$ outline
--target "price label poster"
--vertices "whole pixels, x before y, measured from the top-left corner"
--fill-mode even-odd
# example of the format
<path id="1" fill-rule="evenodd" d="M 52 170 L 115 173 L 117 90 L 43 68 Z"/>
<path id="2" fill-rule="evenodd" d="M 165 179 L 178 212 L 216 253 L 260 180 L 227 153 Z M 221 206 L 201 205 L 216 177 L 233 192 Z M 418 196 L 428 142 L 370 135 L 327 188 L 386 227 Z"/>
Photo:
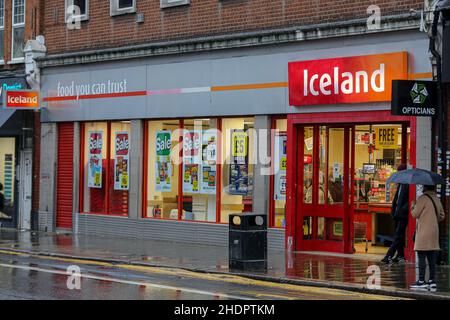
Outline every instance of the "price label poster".
<path id="1" fill-rule="evenodd" d="M 183 183 L 183 192 L 190 193 L 200 193 L 199 174 L 199 164 L 184 164 L 183 167 L 184 176 Z"/>
<path id="2" fill-rule="evenodd" d="M 217 150 L 217 143 L 218 135 L 217 130 L 208 130 L 203 132 L 202 137 L 202 156 L 203 160 L 201 170 L 202 168 L 201 191 L 204 194 L 216 194 L 216 172 Z"/>
<path id="3" fill-rule="evenodd" d="M 286 200 L 286 178 L 287 144 L 287 138 L 286 133 L 277 133 L 275 136 L 275 149 L 274 147 L 275 154 L 274 161 L 275 159 L 274 168 L 275 172 L 274 191 L 274 200 Z"/>
<path id="4" fill-rule="evenodd" d="M 102 188 L 102 159 L 103 137 L 103 131 L 89 131 L 88 135 L 89 137 L 89 143 L 88 166 L 88 188 Z"/>
<path id="5" fill-rule="evenodd" d="M 155 190 L 161 192 L 171 192 L 172 163 L 170 157 L 171 151 L 171 147 L 172 135 L 171 131 L 156 131 L 156 156 L 155 179 Z"/>
<path id="6" fill-rule="evenodd" d="M 129 150 L 130 146 L 129 139 L 129 132 L 115 132 L 115 156 L 114 169 L 114 190 L 129 190 Z"/>
<path id="7" fill-rule="evenodd" d="M 232 155 L 231 160 L 230 168 L 229 181 L 228 193 L 232 195 L 247 195 L 249 191 L 248 160 L 248 133 L 241 129 L 233 130 L 232 134 L 231 155 Z"/>

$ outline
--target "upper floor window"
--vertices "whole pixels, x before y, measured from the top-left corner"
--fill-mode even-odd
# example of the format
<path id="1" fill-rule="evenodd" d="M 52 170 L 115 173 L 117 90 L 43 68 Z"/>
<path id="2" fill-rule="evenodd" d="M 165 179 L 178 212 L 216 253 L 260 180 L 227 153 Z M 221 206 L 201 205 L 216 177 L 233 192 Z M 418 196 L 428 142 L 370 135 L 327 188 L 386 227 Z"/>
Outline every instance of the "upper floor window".
<path id="1" fill-rule="evenodd" d="M 112 16 L 124 14 L 128 13 L 132 13 L 136 12 L 136 0 L 110 0 L 110 15 Z"/>
<path id="2" fill-rule="evenodd" d="M 80 21 L 87 20 L 88 20 L 89 16 L 89 1 L 87 0 L 66 0 L 66 22 L 70 21 L 74 19 L 79 19 Z"/>
<path id="3" fill-rule="evenodd" d="M 186 5 L 190 3 L 190 0 L 160 0 L 160 7 L 163 8 L 178 6 L 182 5 Z"/>
<path id="4" fill-rule="evenodd" d="M 25 39 L 24 40 L 25 22 L 25 0 L 13 0 L 12 17 L 12 59 L 23 59 L 24 55 L 23 51 L 24 47 L 24 43 Z"/>
<path id="5" fill-rule="evenodd" d="M 0 0 L 0 62 L 3 62 L 4 60 L 4 20 L 5 6 L 5 2 L 4 0 Z"/>

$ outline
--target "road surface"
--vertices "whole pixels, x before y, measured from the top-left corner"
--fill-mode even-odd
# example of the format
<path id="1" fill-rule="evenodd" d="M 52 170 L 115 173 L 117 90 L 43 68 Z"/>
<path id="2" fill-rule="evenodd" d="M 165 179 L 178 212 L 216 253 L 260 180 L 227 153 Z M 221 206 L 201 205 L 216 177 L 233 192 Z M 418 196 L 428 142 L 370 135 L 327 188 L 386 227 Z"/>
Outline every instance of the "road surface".
<path id="1" fill-rule="evenodd" d="M 105 263 L 94 261 L 89 261 L 32 255 L 0 251 L 0 299 L 96 299 L 171 300 L 252 300 L 256 299 L 273 300 L 298 300 L 325 299 L 354 300 L 393 299 L 389 297 L 323 288 L 283 284 L 253 280 L 237 276 L 200 273 L 173 268 L 146 267 Z"/>

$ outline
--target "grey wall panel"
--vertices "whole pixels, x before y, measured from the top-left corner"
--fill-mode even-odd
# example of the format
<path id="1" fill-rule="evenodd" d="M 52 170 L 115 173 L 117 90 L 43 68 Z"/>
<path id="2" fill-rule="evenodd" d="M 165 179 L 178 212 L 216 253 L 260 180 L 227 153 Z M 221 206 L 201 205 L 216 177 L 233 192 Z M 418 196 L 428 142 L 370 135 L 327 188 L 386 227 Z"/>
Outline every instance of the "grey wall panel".
<path id="1" fill-rule="evenodd" d="M 214 115 L 254 115 L 276 114 L 285 113 L 286 108 L 284 104 L 286 100 L 287 92 L 287 88 L 269 88 L 271 89 L 257 90 L 225 91 L 219 92 L 213 92 L 211 101 L 212 105 L 211 111 L 214 111 Z"/>
<path id="2" fill-rule="evenodd" d="M 290 61 L 294 61 L 406 51 L 410 52 L 410 73 L 432 72 L 428 57 L 428 40 L 426 34 L 415 31 L 388 33 L 358 37 L 339 38 L 252 48 L 246 48 L 181 55 L 175 55 L 74 66 L 49 68 L 43 70 L 43 96 L 53 95 L 57 89 L 58 83 L 67 85 L 74 81 L 78 83 L 105 81 L 120 81 L 126 78 L 128 83 L 127 91 L 171 89 L 274 82 L 284 82 L 288 80 L 287 68 Z M 228 91 L 219 92 L 160 95 L 109 99 L 98 99 L 53 103 L 42 114 L 42 122 L 82 120 L 126 119 L 148 118 L 210 116 L 221 115 L 275 114 L 310 112 L 325 112 L 333 110 L 377 110 L 389 108 L 389 103 L 349 105 L 341 106 L 336 105 L 292 108 L 288 105 L 288 92 L 286 88 Z"/>
<path id="3" fill-rule="evenodd" d="M 185 242 L 197 244 L 224 246 L 228 246 L 228 225 L 220 224 L 197 223 L 163 220 L 142 219 L 136 220 L 120 217 L 105 216 L 86 214 L 78 214 L 79 228 L 79 234 L 102 235 L 151 240 L 160 240 L 178 242 Z M 269 229 L 268 234 L 268 241 L 269 249 L 274 250 L 284 250 L 284 229 Z"/>
<path id="4" fill-rule="evenodd" d="M 148 103 L 146 116 L 150 118 L 170 118 L 189 117 L 210 115 L 211 109 L 211 95 L 208 91 L 207 93 L 193 93 L 166 95 L 151 95 L 147 97 L 147 103 Z"/>

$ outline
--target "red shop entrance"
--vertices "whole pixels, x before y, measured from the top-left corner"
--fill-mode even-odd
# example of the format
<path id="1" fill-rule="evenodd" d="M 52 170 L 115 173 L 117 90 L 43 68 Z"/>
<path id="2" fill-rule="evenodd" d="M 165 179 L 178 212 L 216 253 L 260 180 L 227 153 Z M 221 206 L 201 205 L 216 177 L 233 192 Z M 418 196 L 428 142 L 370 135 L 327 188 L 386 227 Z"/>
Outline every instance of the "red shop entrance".
<path id="1" fill-rule="evenodd" d="M 368 112 L 353 112 L 302 114 L 288 115 L 288 170 L 292 171 L 287 176 L 287 192 L 286 247 L 296 251 L 323 251 L 343 253 L 354 253 L 359 224 L 363 222 L 370 226 L 365 237 L 370 238 L 375 245 L 379 236 L 377 231 L 370 232 L 380 223 L 377 219 L 384 218 L 384 224 L 389 225 L 390 204 L 388 199 L 382 203 L 375 203 L 374 196 L 364 202 L 359 199 L 361 182 L 358 174 L 362 172 L 359 168 L 367 160 L 361 159 L 361 146 L 355 145 L 355 135 L 360 134 L 364 128 L 397 126 L 399 134 L 398 143 L 401 147 L 396 164 L 392 163 L 391 168 L 400 163 L 407 163 L 415 167 L 416 141 L 415 118 L 394 116 L 390 115 L 390 111 L 372 111 Z M 406 245 L 406 257 L 412 259 L 413 253 L 411 237 L 414 231 L 414 223 L 409 223 Z M 380 167 L 386 165 L 378 159 L 374 166 Z M 412 185 L 410 192 L 411 201 L 415 194 L 415 189 Z M 384 197 L 390 199 L 390 192 L 386 190 Z"/>

